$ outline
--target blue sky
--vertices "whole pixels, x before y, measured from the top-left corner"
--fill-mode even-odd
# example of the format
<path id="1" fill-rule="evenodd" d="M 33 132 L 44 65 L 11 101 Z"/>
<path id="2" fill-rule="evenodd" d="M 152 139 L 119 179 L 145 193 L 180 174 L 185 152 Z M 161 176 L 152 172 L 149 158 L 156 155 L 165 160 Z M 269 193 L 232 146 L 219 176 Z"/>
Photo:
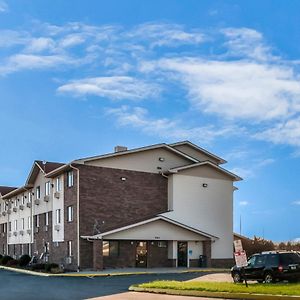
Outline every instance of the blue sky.
<path id="1" fill-rule="evenodd" d="M 256 235 L 275 240 L 292 240 L 300 237 L 300 226 L 297 221 L 300 210 L 300 195 L 298 174 L 300 174 L 300 55 L 299 1 L 259 1 L 135 0 L 41 1 L 0 0 L 0 181 L 2 185 L 23 185 L 34 159 L 67 162 L 80 157 L 110 152 L 117 143 L 131 148 L 162 142 L 172 142 L 188 139 L 228 160 L 227 168 L 243 177 L 234 199 L 235 231 L 239 232 L 239 220 L 242 216 L 242 233 L 249 236 Z"/>

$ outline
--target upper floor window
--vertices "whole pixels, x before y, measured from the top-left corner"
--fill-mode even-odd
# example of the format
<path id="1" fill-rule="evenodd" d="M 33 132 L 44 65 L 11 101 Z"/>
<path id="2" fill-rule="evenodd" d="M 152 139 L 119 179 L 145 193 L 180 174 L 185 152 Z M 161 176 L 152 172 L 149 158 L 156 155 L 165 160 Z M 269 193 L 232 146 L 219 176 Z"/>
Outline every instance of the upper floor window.
<path id="1" fill-rule="evenodd" d="M 35 218 L 35 227 L 39 227 L 39 215 L 36 215 Z"/>
<path id="2" fill-rule="evenodd" d="M 67 174 L 67 185 L 68 187 L 72 187 L 74 184 L 74 175 L 73 171 L 68 171 Z"/>
<path id="3" fill-rule="evenodd" d="M 14 231 L 17 231 L 17 220 L 14 220 Z"/>
<path id="4" fill-rule="evenodd" d="M 41 193 L 40 186 L 39 186 L 37 187 L 36 188 L 36 199 L 40 199 L 41 195 Z"/>
<path id="5" fill-rule="evenodd" d="M 61 190 L 61 177 L 57 177 L 56 179 L 56 183 L 55 188 L 56 186 L 56 192 L 62 191 Z"/>
<path id="6" fill-rule="evenodd" d="M 45 226 L 48 226 L 49 224 L 49 212 L 46 212 L 45 215 Z"/>
<path id="7" fill-rule="evenodd" d="M 56 212 L 56 224 L 60 224 L 61 222 L 61 209 L 57 209 Z"/>
<path id="8" fill-rule="evenodd" d="M 8 224 L 9 231 L 13 230 L 12 229 L 12 225 L 10 221 Z"/>
<path id="9" fill-rule="evenodd" d="M 21 229 L 24 230 L 25 228 L 25 220 L 23 217 L 21 220 Z"/>
<path id="10" fill-rule="evenodd" d="M 17 200 L 17 197 L 14 201 L 14 206 L 17 207 L 18 198 Z"/>
<path id="11" fill-rule="evenodd" d="M 50 190 L 51 184 L 50 186 L 50 181 L 49 181 L 45 183 L 45 195 L 48 196 L 50 195 Z"/>
<path id="12" fill-rule="evenodd" d="M 31 203 L 32 201 L 32 191 L 29 191 L 28 196 L 28 202 Z"/>
<path id="13" fill-rule="evenodd" d="M 24 205 L 25 203 L 25 197 L 26 196 L 22 195 L 21 200 L 21 204 Z"/>
<path id="14" fill-rule="evenodd" d="M 67 220 L 68 222 L 72 222 L 74 218 L 74 211 L 73 206 L 68 206 L 67 209 Z"/>
<path id="15" fill-rule="evenodd" d="M 29 216 L 28 219 L 28 229 L 31 229 L 31 216 Z"/>

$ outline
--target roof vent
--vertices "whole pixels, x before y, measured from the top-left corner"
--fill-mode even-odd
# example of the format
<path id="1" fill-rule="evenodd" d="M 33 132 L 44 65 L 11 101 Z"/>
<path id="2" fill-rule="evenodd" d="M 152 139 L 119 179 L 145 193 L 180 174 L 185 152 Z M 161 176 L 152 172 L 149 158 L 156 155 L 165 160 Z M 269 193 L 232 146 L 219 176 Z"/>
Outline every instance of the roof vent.
<path id="1" fill-rule="evenodd" d="M 126 148 L 128 147 L 123 146 L 116 146 L 115 145 L 114 150 L 115 153 L 125 151 L 129 150 Z"/>

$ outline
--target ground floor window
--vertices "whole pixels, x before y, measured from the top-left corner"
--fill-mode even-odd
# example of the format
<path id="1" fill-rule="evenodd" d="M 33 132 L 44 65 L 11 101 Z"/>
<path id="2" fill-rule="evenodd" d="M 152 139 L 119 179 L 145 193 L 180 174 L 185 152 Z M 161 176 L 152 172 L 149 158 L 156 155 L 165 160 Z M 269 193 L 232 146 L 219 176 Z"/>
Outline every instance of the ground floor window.
<path id="1" fill-rule="evenodd" d="M 103 256 L 118 256 L 119 254 L 119 242 L 117 241 L 103 241 Z"/>
<path id="2" fill-rule="evenodd" d="M 73 255 L 72 246 L 72 241 L 68 241 L 67 243 L 68 251 L 68 256 L 72 256 Z"/>

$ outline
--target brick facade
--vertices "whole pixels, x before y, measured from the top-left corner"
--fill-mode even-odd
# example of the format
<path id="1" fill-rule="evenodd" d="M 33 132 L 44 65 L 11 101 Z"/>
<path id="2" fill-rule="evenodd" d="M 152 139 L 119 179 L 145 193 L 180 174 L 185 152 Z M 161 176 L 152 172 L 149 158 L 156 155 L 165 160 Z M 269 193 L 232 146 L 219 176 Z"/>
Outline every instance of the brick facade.
<path id="1" fill-rule="evenodd" d="M 91 235 L 117 228 L 132 223 L 151 217 L 163 212 L 167 211 L 167 179 L 158 174 L 107 168 L 87 166 L 88 165 L 76 165 L 80 170 L 80 236 Z M 81 242 L 81 246 L 80 250 L 81 254 L 81 268 L 93 268 L 92 258 L 87 256 L 92 250 L 93 246 L 89 243 Z"/>

